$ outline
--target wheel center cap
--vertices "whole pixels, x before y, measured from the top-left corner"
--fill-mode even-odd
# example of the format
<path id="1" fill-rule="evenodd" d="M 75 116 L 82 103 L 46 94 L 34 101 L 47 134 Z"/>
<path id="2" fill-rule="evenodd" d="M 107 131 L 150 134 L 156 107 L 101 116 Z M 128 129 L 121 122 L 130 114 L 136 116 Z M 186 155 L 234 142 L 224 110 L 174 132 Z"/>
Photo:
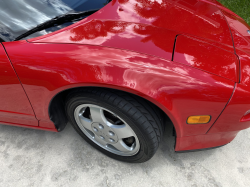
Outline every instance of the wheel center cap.
<path id="1" fill-rule="evenodd" d="M 110 144 L 112 144 L 117 143 L 118 139 L 118 137 L 112 128 L 111 129 L 108 125 L 102 124 L 95 122 L 93 123 L 92 124 L 92 129 L 94 134 L 103 140 Z"/>

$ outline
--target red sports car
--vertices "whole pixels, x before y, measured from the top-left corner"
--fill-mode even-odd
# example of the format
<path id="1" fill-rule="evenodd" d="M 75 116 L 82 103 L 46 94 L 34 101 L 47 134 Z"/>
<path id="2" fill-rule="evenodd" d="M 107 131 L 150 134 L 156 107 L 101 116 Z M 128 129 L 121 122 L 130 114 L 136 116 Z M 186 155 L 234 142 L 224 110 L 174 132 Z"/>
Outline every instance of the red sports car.
<path id="1" fill-rule="evenodd" d="M 62 131 L 69 121 L 80 135 L 93 146 L 110 157 L 126 162 L 143 162 L 149 160 L 155 153 L 160 143 L 165 127 L 173 124 L 176 138 L 175 151 L 180 152 L 219 147 L 232 141 L 240 130 L 250 127 L 250 28 L 243 19 L 214 0 L 55 0 L 0 0 L 0 123 L 52 131 Z"/>

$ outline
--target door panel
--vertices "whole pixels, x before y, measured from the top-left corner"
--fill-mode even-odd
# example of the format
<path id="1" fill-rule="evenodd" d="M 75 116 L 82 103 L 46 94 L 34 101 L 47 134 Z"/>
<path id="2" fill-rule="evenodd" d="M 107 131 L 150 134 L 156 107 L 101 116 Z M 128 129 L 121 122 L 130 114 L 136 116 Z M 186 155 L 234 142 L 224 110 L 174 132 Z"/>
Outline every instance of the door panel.
<path id="1" fill-rule="evenodd" d="M 36 119 L 33 111 L 29 101 L 25 93 L 9 60 L 1 43 L 0 45 L 0 122 L 7 123 L 22 124 L 34 126 L 38 126 L 38 120 Z"/>

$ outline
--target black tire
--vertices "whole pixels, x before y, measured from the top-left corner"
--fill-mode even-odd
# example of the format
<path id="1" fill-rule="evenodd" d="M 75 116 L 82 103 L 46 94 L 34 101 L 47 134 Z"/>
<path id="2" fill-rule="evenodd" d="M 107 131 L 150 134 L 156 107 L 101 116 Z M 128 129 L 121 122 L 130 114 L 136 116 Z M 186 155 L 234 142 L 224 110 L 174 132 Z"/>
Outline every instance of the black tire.
<path id="1" fill-rule="evenodd" d="M 75 129 L 87 142 L 100 151 L 110 157 L 118 160 L 128 162 L 135 163 L 139 163 L 144 162 L 152 158 L 156 151 L 159 146 L 160 141 L 162 137 L 164 128 L 163 125 L 163 121 L 159 114 L 161 112 L 155 107 L 138 97 L 122 92 L 109 89 L 95 88 L 78 89 L 67 96 L 66 105 L 66 110 L 67 116 L 72 125 Z M 137 136 L 140 143 L 140 148 L 137 154 L 130 156 L 121 156 L 110 152 L 104 149 L 95 143 L 86 136 L 78 126 L 74 116 L 74 112 L 77 106 L 82 104 L 91 104 L 100 106 L 105 108 L 113 112 L 123 119 L 126 123 L 130 126 Z"/>

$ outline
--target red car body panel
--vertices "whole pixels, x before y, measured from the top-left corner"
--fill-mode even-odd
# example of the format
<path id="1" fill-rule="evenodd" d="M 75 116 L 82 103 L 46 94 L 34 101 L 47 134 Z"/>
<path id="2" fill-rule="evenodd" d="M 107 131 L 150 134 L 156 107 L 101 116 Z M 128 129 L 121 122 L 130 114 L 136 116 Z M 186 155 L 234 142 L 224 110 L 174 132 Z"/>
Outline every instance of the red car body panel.
<path id="1" fill-rule="evenodd" d="M 210 148 L 217 147 L 228 144 L 230 142 L 235 138 L 238 132 L 236 131 L 235 133 L 234 131 L 232 132 L 221 133 L 209 134 L 199 135 L 193 136 L 177 137 L 176 140 L 176 145 L 175 150 L 178 151 L 196 150 Z"/>
<path id="2" fill-rule="evenodd" d="M 97 43 L 87 40 L 98 37 L 100 41 L 103 35 L 99 35 L 99 29 L 96 29 L 91 25 L 86 25 L 85 27 L 82 25 L 95 20 L 108 20 L 126 22 L 127 24 L 132 23 L 138 23 L 159 28 L 163 28 L 176 31 L 180 34 L 188 34 L 208 39 L 214 42 L 231 46 L 233 47 L 232 38 L 223 14 L 221 12 L 216 6 L 197 0 L 162 0 L 161 4 L 156 1 L 152 2 L 148 0 L 143 1 L 141 0 L 113 0 L 113 1 L 100 10 L 96 13 L 77 23 L 66 28 L 48 35 L 28 40 L 31 42 L 74 43 L 86 44 L 87 43 L 107 46 L 103 43 Z M 113 24 L 114 29 L 105 30 L 107 34 L 111 30 L 114 33 L 123 29 L 123 25 Z M 150 37 L 150 31 L 141 33 L 148 37 L 144 44 L 148 39 L 154 41 L 154 38 Z M 120 36 L 126 39 L 131 38 L 133 39 L 133 34 Z M 115 47 L 120 44 L 118 42 L 114 42 L 111 47 Z M 163 37 L 159 40 L 161 41 L 166 38 Z M 101 26 L 97 25 L 97 27 L 102 28 Z M 95 30 L 94 33 L 90 32 Z M 77 38 L 75 32 L 77 32 Z"/>
<path id="3" fill-rule="evenodd" d="M 0 123 L 21 124 L 34 126 L 38 126 L 38 121 L 35 117 L 34 112 L 26 95 L 10 62 L 2 45 L 0 45 L 0 77 L 1 75 L 0 84 Z"/>
<path id="4" fill-rule="evenodd" d="M 85 44 L 110 47 L 140 52 L 141 53 L 149 54 L 163 58 L 169 60 L 173 59 L 172 58 L 173 47 L 177 33 L 178 32 L 156 27 L 149 25 L 107 20 L 99 20 L 95 19 L 76 27 L 52 37 L 50 42 L 50 38 L 36 41 L 32 42 L 39 43 L 66 43 Z M 95 31 L 97 27 L 98 27 L 98 31 Z"/>
<path id="5" fill-rule="evenodd" d="M 246 31 L 250 30 L 250 27 L 243 19 L 229 13 L 225 11 L 223 11 L 223 12 L 228 23 L 229 24 L 233 39 L 235 48 L 246 52 L 249 54 L 250 54 L 250 34 Z"/>
<path id="6" fill-rule="evenodd" d="M 35 119 L 32 128 L 36 128 L 38 122 L 41 129 L 56 131 L 55 125 L 51 120 L 48 112 L 51 101 L 59 93 L 67 89 L 89 86 L 112 88 L 138 95 L 155 104 L 167 114 L 173 123 L 176 131 L 176 151 L 181 151 L 221 146 L 232 141 L 239 131 L 250 126 L 248 112 L 250 108 L 249 89 L 250 76 L 249 69 L 250 57 L 249 36 L 244 29 L 249 28 L 243 20 L 214 0 L 163 0 L 159 1 L 137 0 L 114 0 L 94 14 L 70 26 L 47 35 L 25 41 L 7 42 L 3 43 L 14 69 L 11 76 L 15 77 L 15 84 L 23 95 L 27 110 L 20 109 L 15 112 L 25 113 L 28 117 Z M 211 115 L 210 123 L 191 125 L 186 123 L 187 118 L 194 115 Z M 6 66 L 12 67 L 9 60 L 5 57 Z M 18 118 L 13 116 L 13 123 L 18 123 Z M 3 49 L 1 59 L 6 55 Z M 14 108 L 14 100 L 9 106 Z M 32 124 L 27 122 L 23 126 Z M 240 31 L 237 25 L 241 24 Z M 2 90 L 7 90 L 4 86 Z"/>
<path id="7" fill-rule="evenodd" d="M 171 119 L 175 123 L 178 136 L 183 136 L 201 134 L 205 134 L 219 115 L 232 95 L 234 87 L 234 82 L 215 75 L 200 71 L 173 61 L 161 59 L 153 56 L 140 53 L 105 47 L 87 45 L 61 44 L 28 43 L 21 41 L 17 42 L 6 43 L 5 47 L 14 66 L 34 108 L 37 118 L 42 122 L 49 122 L 48 107 L 50 102 L 55 95 L 63 90 L 75 87 L 88 86 L 98 86 L 118 89 L 137 94 L 154 103 L 165 111 Z M 197 114 L 197 110 L 201 114 L 209 114 L 213 117 L 208 124 L 190 125 L 186 124 L 186 120 L 190 115 Z M 44 127 L 52 128 L 55 124 L 48 124 Z"/>
<path id="8" fill-rule="evenodd" d="M 218 7 L 224 14 L 226 12 L 237 17 L 241 19 L 242 21 L 243 19 L 235 13 L 224 6 L 219 2 L 216 0 L 199 0 L 205 2 Z M 225 12 L 223 12 L 224 10 Z"/>
<path id="9" fill-rule="evenodd" d="M 225 109 L 220 117 L 215 124 L 208 133 L 215 133 L 222 132 L 237 131 L 248 128 L 250 125 L 250 119 L 249 115 L 250 105 L 250 34 L 246 31 L 250 30 L 250 26 L 248 26 L 244 20 L 233 14 L 229 14 L 228 12 L 223 11 L 224 15 L 227 20 L 231 30 L 234 41 L 234 45 L 235 47 L 236 53 L 239 57 L 240 61 L 240 84 L 237 84 L 234 94 L 232 98 Z"/>
<path id="10" fill-rule="evenodd" d="M 209 44 L 205 42 L 188 37 L 187 36 L 179 35 L 176 40 L 174 56 L 173 61 L 178 62 L 212 73 L 230 80 L 237 82 L 239 81 L 239 61 L 237 56 L 233 53 L 225 50 L 214 45 Z"/>

